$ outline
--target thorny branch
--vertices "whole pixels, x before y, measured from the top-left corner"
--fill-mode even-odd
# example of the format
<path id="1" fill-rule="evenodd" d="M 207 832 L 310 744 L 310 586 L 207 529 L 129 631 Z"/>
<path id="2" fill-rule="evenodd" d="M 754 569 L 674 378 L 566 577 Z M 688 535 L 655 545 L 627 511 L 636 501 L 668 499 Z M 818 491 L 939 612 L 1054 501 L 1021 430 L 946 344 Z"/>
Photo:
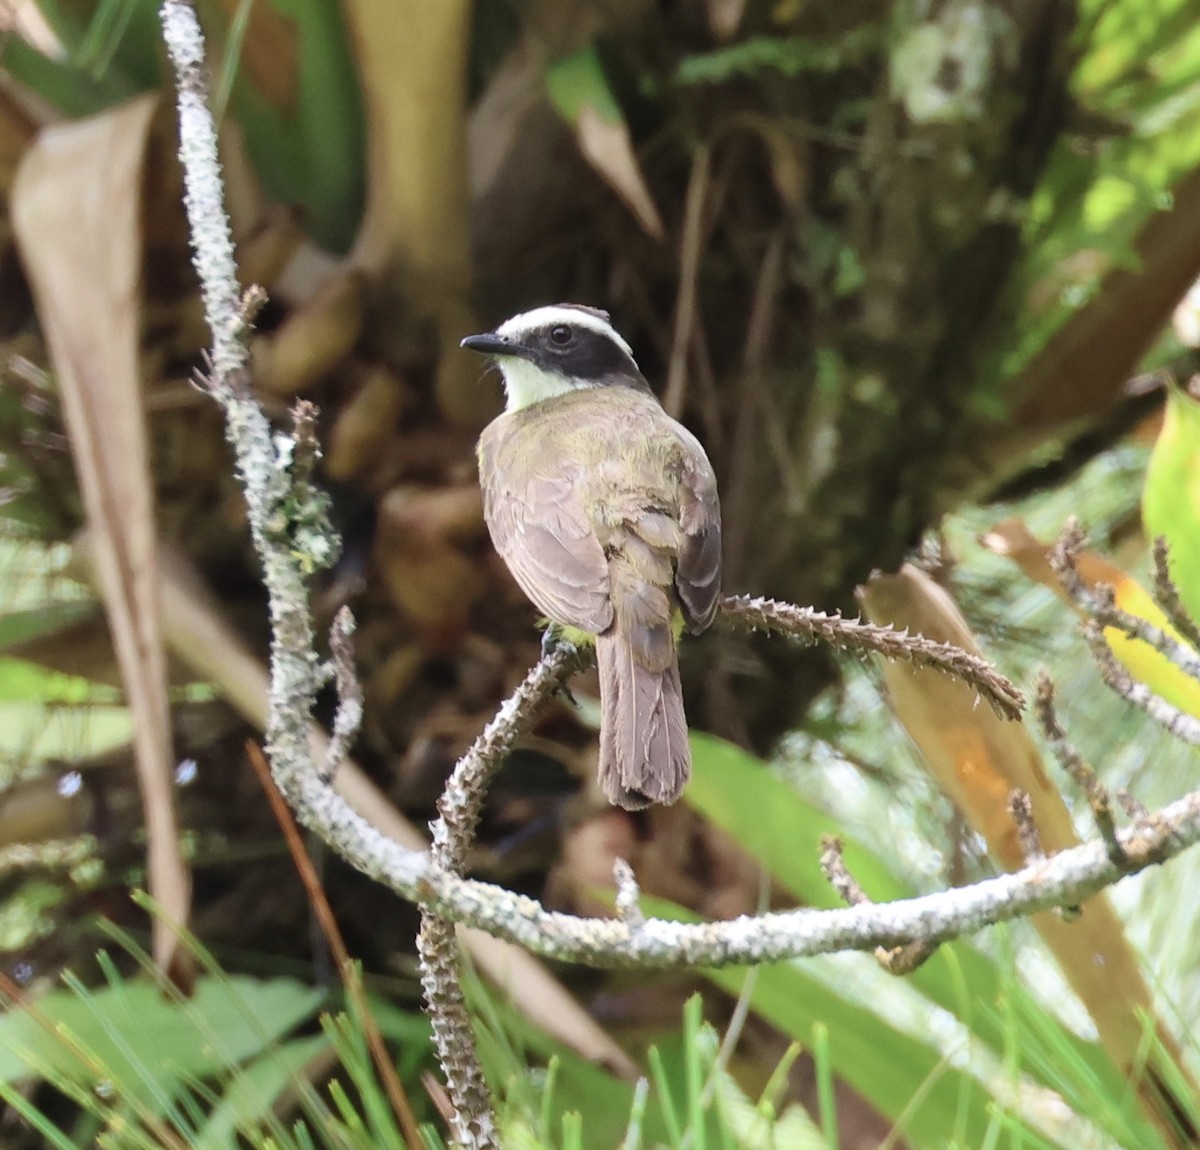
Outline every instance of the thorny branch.
<path id="1" fill-rule="evenodd" d="M 1190 646 L 1200 652 L 1200 627 L 1188 614 L 1181 601 L 1178 590 L 1169 573 L 1169 550 L 1165 538 L 1159 537 L 1154 540 L 1152 549 L 1155 581 L 1155 597 L 1171 623 Z"/>
<path id="2" fill-rule="evenodd" d="M 472 1146 L 497 1144 L 487 1086 L 474 1053 L 473 1032 L 462 989 L 459 952 L 453 918 L 424 913 L 418 939 L 423 986 L 432 1021 L 434 1039 L 455 1111 L 456 1131 L 460 1141 Z M 518 735 L 530 725 L 545 702 L 559 686 L 572 656 L 568 647 L 560 646 L 536 665 L 454 769 L 438 805 L 440 817 L 432 825 L 431 862 L 454 875 L 462 870 L 476 831 L 487 786 Z"/>
<path id="3" fill-rule="evenodd" d="M 1023 858 L 1027 864 L 1034 864 L 1046 858 L 1034 816 L 1032 800 L 1028 792 L 1013 789 L 1008 796 L 1008 810 L 1017 830 L 1018 840 Z"/>
<path id="4" fill-rule="evenodd" d="M 1115 589 L 1107 583 L 1089 587 L 1084 584 L 1076 569 L 1076 558 L 1085 541 L 1084 535 L 1072 519 L 1067 525 L 1052 551 L 1051 563 L 1058 575 L 1065 591 L 1090 620 L 1101 628 L 1111 627 L 1148 644 L 1191 678 L 1200 679 L 1200 651 L 1169 632 L 1119 607 L 1116 601 Z M 1186 620 L 1174 586 L 1163 569 L 1156 573 L 1156 588 L 1165 605 L 1170 604 L 1181 620 Z"/>
<path id="5" fill-rule="evenodd" d="M 446 1006 L 460 996 L 452 923 L 476 926 L 546 956 L 598 966 L 647 967 L 754 964 L 850 949 L 927 952 L 945 940 L 1048 908 L 1077 905 L 1105 887 L 1200 843 L 1200 792 L 1189 794 L 1152 815 L 1118 794 L 1133 824 L 1123 831 L 1102 823 L 1102 837 L 1048 858 L 1032 857 L 1022 870 L 970 885 L 888 904 L 869 903 L 834 851 L 827 848 L 827 868 L 853 905 L 832 911 L 797 910 L 697 925 L 644 917 L 639 906 L 636 880 L 627 865 L 617 866 L 620 916 L 594 920 L 550 912 L 533 899 L 461 876 L 488 783 L 514 741 L 563 678 L 567 655 L 553 652 L 542 658 L 457 767 L 440 804 L 430 852 L 409 850 L 378 832 L 336 793 L 310 755 L 307 718 L 328 670 L 317 656 L 305 578 L 336 555 L 336 541 L 324 521 L 322 498 L 308 482 L 310 460 L 300 425 L 294 437 L 276 434 L 249 391 L 246 335 L 258 293 L 239 293 L 207 93 L 202 34 L 188 0 L 164 0 L 164 35 L 177 75 L 181 147 L 189 221 L 214 345 L 204 385 L 222 406 L 243 484 L 254 545 L 263 564 L 272 623 L 271 704 L 267 741 L 273 775 L 300 821 L 359 870 L 422 907 L 439 964 L 427 963 L 430 1007 L 451 1048 L 439 1046 L 454 1108 L 454 1134 L 467 1145 L 495 1146 L 489 1098 L 479 1098 L 469 1076 L 477 1073 L 468 1018 Z M 1003 716 L 1016 717 L 1024 702 L 1018 690 L 983 661 L 946 644 L 821 612 L 763 599 L 727 598 L 721 605 L 727 621 L 938 668 L 971 683 Z M 333 638 L 342 720 L 334 742 L 348 744 L 355 723 L 356 687 L 349 651 L 348 620 L 341 620 Z M 1166 652 L 1174 638 L 1138 634 Z"/>
<path id="6" fill-rule="evenodd" d="M 1054 700 L 1054 687 L 1048 676 L 1040 675 L 1035 685 L 1035 712 L 1044 735 L 1059 763 L 1079 788 L 1084 791 L 1099 832 L 1113 861 L 1120 866 L 1124 861 L 1123 849 L 1119 841 L 1108 791 L 1100 782 L 1094 770 L 1082 757 L 1068 738 L 1058 718 Z"/>
<path id="7" fill-rule="evenodd" d="M 1110 689 L 1141 709 L 1178 739 L 1193 745 L 1200 745 L 1200 720 L 1169 703 L 1143 683 L 1135 680 L 1118 662 L 1103 633 L 1108 628 L 1113 628 L 1148 644 L 1194 681 L 1200 681 L 1200 654 L 1174 635 L 1116 606 L 1115 589 L 1104 584 L 1090 588 L 1084 584 L 1076 568 L 1076 558 L 1086 539 L 1075 521 L 1070 520 L 1051 554 L 1051 562 L 1069 596 L 1086 615 L 1083 633 L 1103 679 Z M 1179 601 L 1167 573 L 1162 570 L 1157 581 L 1167 587 L 1167 601 L 1174 604 Z"/>
<path id="8" fill-rule="evenodd" d="M 891 627 L 842 617 L 839 613 L 828 613 L 760 597 L 741 596 L 723 598 L 720 607 L 725 618 L 742 626 L 770 631 L 815 642 L 822 641 L 842 650 L 875 653 L 887 658 L 908 660 L 918 667 L 932 668 L 954 676 L 976 688 L 1002 718 L 1017 719 L 1024 706 L 1024 697 L 1016 687 L 985 660 L 951 644 L 938 642 Z"/>

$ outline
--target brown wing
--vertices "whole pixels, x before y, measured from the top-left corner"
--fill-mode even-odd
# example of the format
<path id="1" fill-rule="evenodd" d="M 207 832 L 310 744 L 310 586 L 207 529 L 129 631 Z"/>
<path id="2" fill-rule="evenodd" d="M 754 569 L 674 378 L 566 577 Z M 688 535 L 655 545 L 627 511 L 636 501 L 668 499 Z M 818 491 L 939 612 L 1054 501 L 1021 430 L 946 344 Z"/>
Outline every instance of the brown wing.
<path id="1" fill-rule="evenodd" d="M 495 467 L 496 448 L 484 435 L 479 450 L 480 473 L 485 495 L 484 514 L 494 545 L 525 594 L 550 620 L 596 634 L 607 629 L 612 621 L 608 564 L 582 505 L 580 477 L 570 467 L 553 476 L 527 473 L 524 482 L 512 483 L 513 467 Z"/>
<path id="2" fill-rule="evenodd" d="M 710 624 L 715 614 L 720 593 L 722 552 L 720 510 L 716 479 L 702 446 L 686 429 L 680 428 L 680 436 L 685 448 L 681 482 L 680 523 L 684 536 L 676 571 L 676 588 L 691 632 L 701 632 Z"/>

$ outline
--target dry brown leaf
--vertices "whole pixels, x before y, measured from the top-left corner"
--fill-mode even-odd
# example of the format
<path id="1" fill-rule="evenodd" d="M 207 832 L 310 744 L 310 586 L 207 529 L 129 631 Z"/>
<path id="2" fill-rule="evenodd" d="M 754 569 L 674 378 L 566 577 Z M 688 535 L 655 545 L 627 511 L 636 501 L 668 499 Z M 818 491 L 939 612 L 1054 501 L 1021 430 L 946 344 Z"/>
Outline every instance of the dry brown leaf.
<path id="1" fill-rule="evenodd" d="M 372 333 L 379 344 L 393 349 L 428 324 L 435 333 L 439 356 L 435 389 L 441 412 L 454 426 L 479 430 L 491 415 L 491 399 L 477 386 L 478 364 L 457 345 L 462 336 L 476 329 L 469 303 L 471 276 L 471 216 L 466 163 L 467 139 L 468 61 L 472 6 L 468 0 L 360 0 L 344 9 L 363 87 L 367 126 L 368 161 L 366 206 L 351 260 L 371 277 L 378 324 Z"/>
<path id="2" fill-rule="evenodd" d="M 1046 774 L 1039 750 L 1024 725 L 1003 720 L 981 702 L 973 688 L 947 675 L 896 660 L 882 663 L 894 710 L 922 754 L 933 776 L 973 827 L 986 840 L 992 859 L 1011 872 L 1024 864 L 1016 828 L 1008 812 L 1007 797 L 1015 788 L 1029 793 L 1042 847 L 1048 854 L 1076 845 L 1079 841 L 1063 799 Z M 1088 899 L 1078 920 L 1070 922 L 1051 912 L 1035 916 L 1033 923 L 1096 1024 L 1103 1047 L 1131 1080 L 1138 1079 L 1140 1096 L 1152 1114 L 1162 1105 L 1143 1073 L 1145 1018 L 1156 1020 L 1152 998 L 1137 957 L 1106 894 Z M 875 575 L 860 593 L 865 612 L 875 624 L 893 624 L 980 655 L 967 623 L 948 593 L 918 568 L 906 565 L 895 575 Z M 1180 1075 L 1184 1074 L 1180 1050 L 1162 1023 L 1155 1021 L 1158 1037 Z"/>
<path id="3" fill-rule="evenodd" d="M 189 962 L 167 920 L 185 924 L 190 909 L 190 877 L 180 851 L 174 800 L 173 759 L 165 650 L 162 638 L 152 475 L 138 367 L 139 300 L 142 242 L 140 219 L 144 158 L 158 99 L 148 95 L 92 118 L 43 131 L 22 162 L 13 187 L 11 209 L 15 231 L 56 375 L 90 531 L 90 550 L 134 721 L 135 759 L 145 813 L 150 891 L 165 913 L 153 922 L 153 953 L 158 967 L 185 987 L 190 979 Z"/>
<path id="4" fill-rule="evenodd" d="M 628 128 L 624 122 L 607 120 L 594 108 L 586 106 L 580 110 L 576 130 L 579 146 L 586 159 L 600 173 L 635 216 L 645 231 L 657 239 L 663 238 L 665 230 L 660 216 L 647 187 L 634 151 Z"/>
<path id="5" fill-rule="evenodd" d="M 1035 537 L 1020 517 L 1011 517 L 997 522 L 979 537 L 980 544 L 995 554 L 1009 558 L 1033 581 L 1051 589 L 1061 598 L 1068 599 L 1059 579 L 1049 564 L 1047 546 Z"/>
<path id="6" fill-rule="evenodd" d="M 181 556 L 166 551 L 160 568 L 165 634 L 171 650 L 214 686 L 247 721 L 264 731 L 267 719 L 269 679 L 266 666 L 250 651 L 209 594 L 196 570 Z M 482 972 L 537 1026 L 579 1054 L 632 1079 L 637 1072 L 627 1055 L 538 960 L 518 947 L 475 930 L 459 930 L 462 942 Z M 339 768 L 333 785 L 354 809 L 386 835 L 412 850 L 427 850 L 428 840 L 349 758 Z M 310 727 L 314 763 L 323 762 L 329 741 L 326 732 L 315 723 Z"/>
<path id="7" fill-rule="evenodd" d="M 746 0 L 706 0 L 705 6 L 709 28 L 715 41 L 724 42 L 732 39 L 739 29 L 746 7 Z"/>
<path id="8" fill-rule="evenodd" d="M 298 101 L 300 84 L 300 49 L 297 32 L 297 21 L 283 9 L 271 4 L 253 4 L 246 6 L 238 0 L 219 0 L 230 28 L 241 18 L 246 20 L 235 58 L 229 59 L 229 65 L 245 72 L 254 91 L 280 112 L 292 113 Z M 224 29 L 213 29 L 209 32 L 218 42 L 228 36 Z"/>
<path id="9" fill-rule="evenodd" d="M 364 279 L 361 273 L 351 270 L 327 282 L 312 299 L 293 311 L 282 325 L 270 334 L 259 336 L 253 342 L 253 377 L 257 387 L 277 397 L 290 398 L 304 394 L 340 365 L 352 351 L 362 331 Z"/>
<path id="10" fill-rule="evenodd" d="M 1011 517 L 998 522 L 980 536 L 981 545 L 996 554 L 1010 558 L 1031 580 L 1049 588 L 1062 600 L 1074 605 L 1049 561 L 1051 547 L 1037 538 L 1020 517 Z M 1091 588 L 1105 583 L 1118 591 L 1118 605 L 1122 605 L 1120 601 L 1120 589 L 1132 579 L 1128 572 L 1100 553 L 1092 550 L 1083 550 L 1076 557 L 1076 569 L 1084 585 Z"/>
<path id="11" fill-rule="evenodd" d="M 456 487 L 428 488 L 408 486 L 392 488 L 380 503 L 374 556 L 379 574 L 391 598 L 420 632 L 426 643 L 435 647 L 458 639 L 464 632 L 469 611 L 486 587 L 478 561 L 456 545 L 461 540 L 479 536 L 483 529 L 482 502 L 477 483 L 473 482 Z"/>
<path id="12" fill-rule="evenodd" d="M 383 366 L 373 365 L 361 371 L 357 388 L 337 413 L 325 452 L 325 473 L 330 479 L 339 481 L 360 480 L 369 483 L 371 477 L 395 450 L 395 438 L 401 414 L 411 399 L 404 384 Z"/>
<path id="13" fill-rule="evenodd" d="M 35 129 L 32 119 L 11 92 L 0 88 L 0 187 L 6 194 L 11 185 L 16 169 L 34 134 Z"/>

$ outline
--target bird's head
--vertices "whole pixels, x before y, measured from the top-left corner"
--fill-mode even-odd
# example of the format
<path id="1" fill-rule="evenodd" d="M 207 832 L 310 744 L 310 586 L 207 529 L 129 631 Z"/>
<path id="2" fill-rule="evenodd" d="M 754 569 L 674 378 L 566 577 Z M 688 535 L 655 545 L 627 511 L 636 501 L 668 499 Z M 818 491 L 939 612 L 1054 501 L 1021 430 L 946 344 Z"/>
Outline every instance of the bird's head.
<path id="1" fill-rule="evenodd" d="M 629 386 L 649 391 L 628 344 L 610 324 L 608 313 L 578 304 L 559 304 L 541 307 L 512 317 L 492 332 L 469 336 L 460 341 L 462 346 L 490 357 L 502 374 L 509 413 L 578 389 L 607 386 Z"/>

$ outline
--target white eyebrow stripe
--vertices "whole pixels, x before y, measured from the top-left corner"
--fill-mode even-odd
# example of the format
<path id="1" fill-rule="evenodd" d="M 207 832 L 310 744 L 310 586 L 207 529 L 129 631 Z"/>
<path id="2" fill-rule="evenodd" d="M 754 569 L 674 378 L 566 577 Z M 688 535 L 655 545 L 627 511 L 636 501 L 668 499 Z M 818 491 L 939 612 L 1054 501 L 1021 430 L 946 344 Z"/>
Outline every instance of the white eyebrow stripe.
<path id="1" fill-rule="evenodd" d="M 613 341 L 633 360 L 633 353 L 629 345 L 611 325 L 598 316 L 585 311 L 559 305 L 548 305 L 512 317 L 495 330 L 497 335 L 518 339 L 536 330 L 543 330 L 558 323 L 586 328 Z"/>

